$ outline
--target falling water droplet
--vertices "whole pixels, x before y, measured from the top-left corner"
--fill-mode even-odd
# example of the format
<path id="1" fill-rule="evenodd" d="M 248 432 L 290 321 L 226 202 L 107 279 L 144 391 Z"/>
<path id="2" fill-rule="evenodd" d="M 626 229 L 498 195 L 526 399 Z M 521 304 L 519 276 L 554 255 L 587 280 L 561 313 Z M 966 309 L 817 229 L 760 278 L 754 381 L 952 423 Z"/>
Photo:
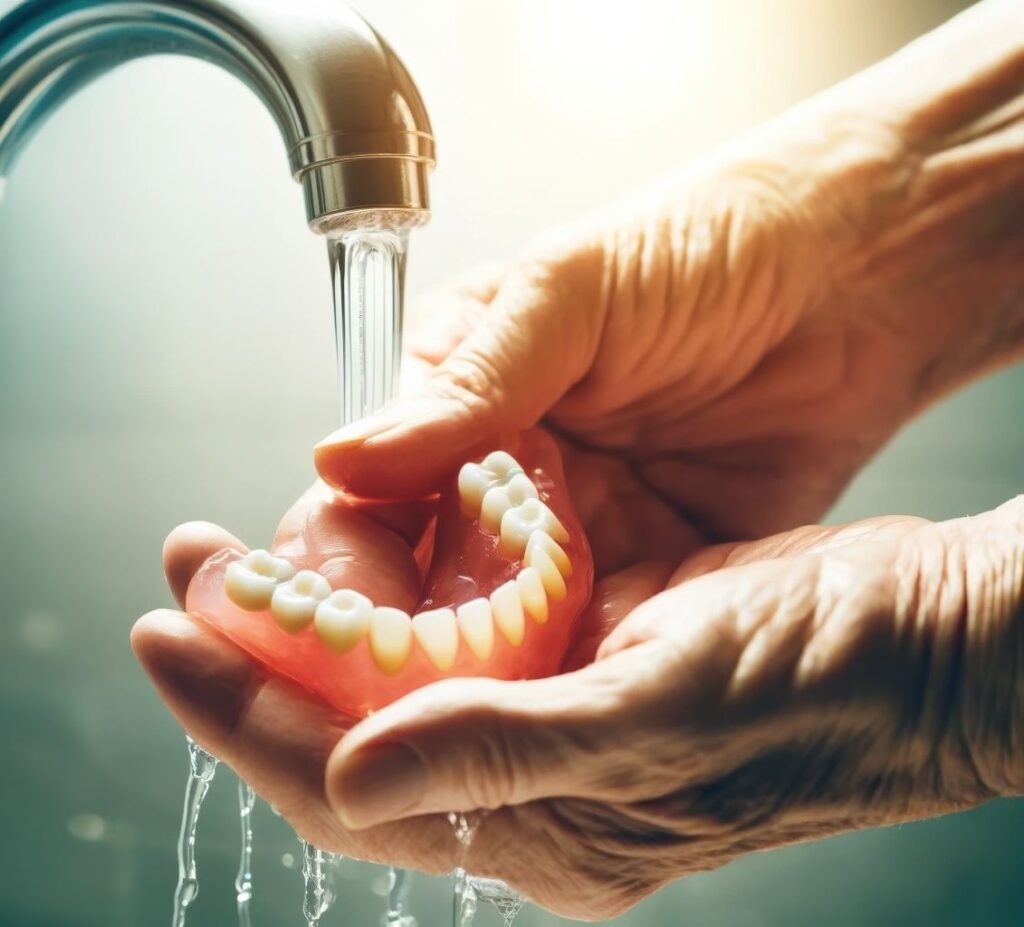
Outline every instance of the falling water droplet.
<path id="1" fill-rule="evenodd" d="M 199 889 L 195 853 L 196 832 L 201 808 L 218 765 L 218 761 L 194 742 L 191 738 L 187 738 L 189 757 L 189 773 L 186 786 L 182 819 L 177 849 L 179 874 L 174 896 L 173 927 L 184 927 L 187 909 L 197 896 Z"/>
<path id="2" fill-rule="evenodd" d="M 386 909 L 382 923 L 384 927 L 417 927 L 417 921 L 415 917 L 404 912 L 404 898 L 408 888 L 408 870 L 392 867 L 388 867 L 387 879 Z"/>

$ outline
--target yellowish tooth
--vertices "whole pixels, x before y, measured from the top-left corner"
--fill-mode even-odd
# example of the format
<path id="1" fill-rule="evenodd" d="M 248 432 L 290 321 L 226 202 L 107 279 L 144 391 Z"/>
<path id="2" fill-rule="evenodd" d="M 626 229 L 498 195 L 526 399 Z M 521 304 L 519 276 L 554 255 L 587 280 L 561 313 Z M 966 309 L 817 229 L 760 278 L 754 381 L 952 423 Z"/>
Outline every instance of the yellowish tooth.
<path id="1" fill-rule="evenodd" d="M 319 603 L 330 595 L 331 589 L 326 579 L 317 572 L 310 570 L 301 570 L 291 579 L 277 586 L 272 595 L 270 607 L 272 617 L 279 626 L 288 633 L 296 633 L 302 630 L 312 622 Z"/>
<path id="2" fill-rule="evenodd" d="M 314 617 L 314 628 L 321 641 L 329 648 L 343 654 L 355 647 L 368 631 L 374 607 L 370 599 L 352 589 L 342 589 L 332 593 L 317 606 Z"/>
<path id="3" fill-rule="evenodd" d="M 500 586 L 491 593 L 490 600 L 494 622 L 508 642 L 513 646 L 519 646 L 523 641 L 525 634 L 525 622 L 523 608 L 519 592 L 519 588 L 515 580 L 511 580 Z"/>
<path id="4" fill-rule="evenodd" d="M 539 575 L 547 595 L 553 600 L 564 600 L 567 594 L 567 589 L 564 578 L 552 558 L 542 546 L 535 545 L 526 551 L 526 557 L 524 561 L 528 567 L 533 567 Z"/>
<path id="5" fill-rule="evenodd" d="M 530 537 L 527 543 L 527 551 L 533 546 L 540 546 L 547 552 L 563 576 L 567 578 L 572 575 L 572 567 L 569 556 L 559 544 L 548 535 L 540 531 L 535 531 Z"/>
<path id="6" fill-rule="evenodd" d="M 537 491 L 532 481 L 522 471 L 515 473 L 504 485 L 496 485 L 485 492 L 480 509 L 480 524 L 489 533 L 495 534 L 499 532 L 502 517 L 507 510 L 531 498 L 537 498 Z"/>
<path id="7" fill-rule="evenodd" d="M 237 606 L 248 611 L 262 611 L 270 605 L 274 589 L 281 583 L 293 577 L 296 571 L 293 565 L 283 558 L 275 557 L 265 550 L 257 549 L 247 553 L 239 560 L 231 562 L 225 570 L 224 589 L 227 596 Z"/>
<path id="8" fill-rule="evenodd" d="M 409 614 L 397 608 L 387 607 L 376 607 L 372 613 L 369 629 L 369 642 L 372 655 L 376 664 L 380 670 L 389 675 L 395 675 L 404 667 L 412 651 L 413 641 L 412 623 Z"/>
<path id="9" fill-rule="evenodd" d="M 417 613 L 412 619 L 412 632 L 422 648 L 436 668 L 443 671 L 450 670 L 455 662 L 458 650 L 458 630 L 455 612 L 450 607 Z"/>
<path id="10" fill-rule="evenodd" d="M 519 594 L 524 608 L 538 624 L 545 624 L 548 619 L 548 608 L 547 595 L 540 575 L 535 567 L 527 567 L 520 571 L 516 578 Z"/>
<path id="11" fill-rule="evenodd" d="M 485 598 L 478 598 L 465 603 L 456 610 L 457 622 L 462 635 L 473 654 L 481 661 L 485 661 L 492 655 L 494 640 L 494 630 L 490 602 Z"/>
<path id="12" fill-rule="evenodd" d="M 529 537 L 536 531 L 540 531 L 563 543 L 568 541 L 569 536 L 567 531 L 548 506 L 540 500 L 530 498 L 507 510 L 502 516 L 500 528 L 500 548 L 502 555 L 509 559 L 517 559 L 523 556 Z"/>

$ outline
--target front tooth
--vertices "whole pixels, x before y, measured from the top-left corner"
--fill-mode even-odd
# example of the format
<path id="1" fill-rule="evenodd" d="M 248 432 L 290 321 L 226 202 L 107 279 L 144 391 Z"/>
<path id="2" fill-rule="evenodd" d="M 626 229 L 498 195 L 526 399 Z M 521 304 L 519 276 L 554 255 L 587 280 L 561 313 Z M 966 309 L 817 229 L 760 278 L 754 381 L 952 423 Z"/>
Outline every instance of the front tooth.
<path id="1" fill-rule="evenodd" d="M 536 531 L 540 531 L 563 543 L 569 540 L 568 532 L 547 505 L 538 499 L 528 499 L 508 510 L 502 516 L 500 528 L 500 546 L 503 556 L 509 559 L 517 559 L 523 556 L 529 537 Z"/>
<path id="2" fill-rule="evenodd" d="M 365 596 L 351 589 L 336 590 L 317 605 L 314 617 L 314 625 L 317 635 L 324 644 L 336 652 L 344 653 L 354 648 L 368 631 L 374 604 Z"/>
<path id="3" fill-rule="evenodd" d="M 376 607 L 373 612 L 370 620 L 369 641 L 372 655 L 379 669 L 389 675 L 395 675 L 402 669 L 411 653 L 413 642 L 411 618 L 407 613 L 397 608 L 385 607 Z"/>
<path id="4" fill-rule="evenodd" d="M 412 617 L 412 632 L 422 648 L 436 668 L 443 671 L 450 670 L 455 663 L 458 649 L 458 631 L 455 612 L 450 608 L 443 608 L 419 613 Z"/>
<path id="5" fill-rule="evenodd" d="M 481 526 L 490 533 L 497 534 L 500 528 L 501 520 L 505 512 L 511 508 L 520 504 L 528 499 L 537 499 L 537 491 L 532 481 L 521 471 L 511 477 L 506 484 L 494 486 L 485 492 L 479 511 Z"/>
<path id="6" fill-rule="evenodd" d="M 282 582 L 292 578 L 296 572 L 294 566 L 285 559 L 273 556 L 265 550 L 257 549 L 249 552 L 239 560 L 234 561 L 227 566 L 224 579 L 225 592 L 232 602 L 247 611 L 260 611 L 266 609 L 270 603 L 275 588 Z"/>
<path id="7" fill-rule="evenodd" d="M 519 593 L 519 588 L 515 580 L 511 580 L 494 590 L 490 596 L 490 600 L 494 621 L 508 642 L 513 646 L 518 646 L 522 643 L 525 633 L 525 622 L 522 603 Z"/>
<path id="8" fill-rule="evenodd" d="M 553 560 L 546 550 L 541 545 L 535 545 L 527 549 L 525 563 L 536 570 L 540 577 L 547 595 L 554 600 L 563 600 L 567 594 L 567 589 L 564 578 Z"/>
<path id="9" fill-rule="evenodd" d="M 290 634 L 303 630 L 313 620 L 318 604 L 330 595 L 331 589 L 326 579 L 315 571 L 305 570 L 299 572 L 290 580 L 280 585 L 274 590 L 271 600 L 271 614 L 279 626 Z"/>
<path id="10" fill-rule="evenodd" d="M 544 624 L 548 619 L 548 608 L 547 595 L 539 572 L 533 567 L 527 567 L 518 574 L 516 581 L 524 608 L 538 624 Z"/>
<path id="11" fill-rule="evenodd" d="M 530 537 L 527 543 L 527 552 L 534 546 L 540 546 L 547 552 L 564 577 L 572 576 L 572 566 L 568 555 L 562 547 L 548 535 L 536 530 Z M 529 555 L 528 553 L 523 556 L 525 560 Z"/>
<path id="12" fill-rule="evenodd" d="M 492 653 L 494 640 L 493 620 L 489 600 L 484 598 L 478 598 L 465 603 L 456 610 L 457 623 L 470 649 L 479 660 L 486 661 Z"/>

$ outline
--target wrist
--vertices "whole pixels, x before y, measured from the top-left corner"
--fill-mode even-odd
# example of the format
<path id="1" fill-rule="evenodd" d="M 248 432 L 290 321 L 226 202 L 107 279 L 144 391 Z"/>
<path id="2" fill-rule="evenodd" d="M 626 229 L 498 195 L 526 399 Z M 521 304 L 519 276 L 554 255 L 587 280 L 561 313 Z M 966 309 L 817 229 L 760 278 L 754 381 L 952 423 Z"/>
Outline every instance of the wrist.
<path id="1" fill-rule="evenodd" d="M 1021 39 L 1019 5 L 989 0 L 878 65 L 798 108 L 765 133 L 782 188 L 793 192 L 804 211 L 814 217 L 832 292 L 838 304 L 866 330 L 877 330 L 892 340 L 890 358 L 911 368 L 909 403 L 919 408 L 972 377 L 1024 355 L 1024 85 L 1024 43 Z"/>

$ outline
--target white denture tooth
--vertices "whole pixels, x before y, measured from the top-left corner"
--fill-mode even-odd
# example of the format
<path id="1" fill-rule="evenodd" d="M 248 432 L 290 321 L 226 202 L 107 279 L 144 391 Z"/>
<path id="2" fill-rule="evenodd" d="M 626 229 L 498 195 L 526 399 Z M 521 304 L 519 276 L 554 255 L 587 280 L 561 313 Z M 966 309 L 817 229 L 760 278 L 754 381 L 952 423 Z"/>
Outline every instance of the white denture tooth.
<path id="1" fill-rule="evenodd" d="M 462 635 L 473 654 L 481 661 L 485 661 L 492 655 L 494 640 L 494 629 L 490 601 L 485 598 L 476 598 L 457 608 L 456 613 L 457 622 Z"/>
<path id="2" fill-rule="evenodd" d="M 283 558 L 275 557 L 265 550 L 257 549 L 249 552 L 240 559 L 229 564 L 225 570 L 224 583 L 225 593 L 234 604 L 247 611 L 261 611 L 269 606 L 275 588 L 281 583 L 293 577 L 296 571 L 293 565 Z"/>
<path id="3" fill-rule="evenodd" d="M 442 608 L 418 613 L 412 617 L 412 632 L 423 650 L 436 668 L 443 671 L 450 670 L 454 665 L 458 650 L 458 630 L 455 612 L 450 608 Z"/>
<path id="4" fill-rule="evenodd" d="M 476 517 L 480 511 L 484 495 L 494 482 L 493 476 L 479 464 L 473 463 L 467 463 L 461 468 L 458 478 L 458 487 L 460 499 L 460 506 L 465 514 L 471 517 Z"/>
<path id="5" fill-rule="evenodd" d="M 389 675 L 395 675 L 403 668 L 411 653 L 413 642 L 412 622 L 409 614 L 397 608 L 387 607 L 376 607 L 372 613 L 369 632 L 369 643 L 374 660 L 379 669 Z"/>
<path id="6" fill-rule="evenodd" d="M 500 548 L 502 555 L 509 559 L 520 559 L 525 551 L 529 537 L 536 531 L 547 534 L 557 541 L 566 542 L 570 535 L 548 506 L 539 499 L 531 498 L 507 510 L 502 517 L 500 528 Z"/>
<path id="7" fill-rule="evenodd" d="M 547 552 L 563 576 L 567 578 L 572 575 L 572 567 L 569 556 L 561 546 L 546 533 L 536 530 L 530 537 L 527 543 L 527 552 L 534 546 L 540 546 Z M 528 558 L 528 553 L 524 555 L 524 559 Z"/>
<path id="8" fill-rule="evenodd" d="M 483 460 L 481 465 L 498 477 L 505 477 L 516 472 L 522 472 L 523 469 L 513 456 L 506 452 L 501 450 L 497 450 L 488 454 Z"/>
<path id="9" fill-rule="evenodd" d="M 516 581 L 523 606 L 526 612 L 539 624 L 545 624 L 549 617 L 547 595 L 540 575 L 536 568 L 528 566 L 517 575 Z"/>
<path id="10" fill-rule="evenodd" d="M 525 634 L 525 621 L 522 603 L 519 592 L 519 588 L 515 580 L 510 580 L 493 591 L 490 597 L 490 601 L 494 622 L 505 638 L 513 646 L 518 646 L 522 644 Z"/>
<path id="11" fill-rule="evenodd" d="M 360 593 L 350 589 L 343 589 L 335 591 L 317 605 L 314 616 L 314 628 L 321 641 L 329 648 L 339 653 L 345 653 L 355 647 L 368 631 L 374 606 L 370 599 Z"/>
<path id="12" fill-rule="evenodd" d="M 302 630 L 312 622 L 319 603 L 331 595 L 331 589 L 327 580 L 317 572 L 309 570 L 302 570 L 274 590 L 270 605 L 272 617 L 279 626 L 288 633 L 296 633 Z"/>
<path id="13" fill-rule="evenodd" d="M 485 495 L 490 488 L 508 484 L 518 475 L 522 475 L 526 478 L 522 468 L 512 456 L 503 451 L 495 451 L 490 454 L 480 463 L 467 463 L 461 468 L 458 478 L 458 486 L 460 497 L 460 505 L 464 513 L 471 517 L 478 517 Z"/>
<path id="14" fill-rule="evenodd" d="M 547 595 L 553 600 L 562 600 L 566 598 L 567 590 L 564 578 L 552 558 L 542 546 L 535 545 L 527 550 L 525 563 L 536 570 L 539 575 Z"/>
<path id="15" fill-rule="evenodd" d="M 480 509 L 480 524 L 489 533 L 495 534 L 499 532 L 502 517 L 507 510 L 520 504 L 528 499 L 537 498 L 537 490 L 531 480 L 522 471 L 512 475 L 506 484 L 491 487 L 485 494 Z"/>

